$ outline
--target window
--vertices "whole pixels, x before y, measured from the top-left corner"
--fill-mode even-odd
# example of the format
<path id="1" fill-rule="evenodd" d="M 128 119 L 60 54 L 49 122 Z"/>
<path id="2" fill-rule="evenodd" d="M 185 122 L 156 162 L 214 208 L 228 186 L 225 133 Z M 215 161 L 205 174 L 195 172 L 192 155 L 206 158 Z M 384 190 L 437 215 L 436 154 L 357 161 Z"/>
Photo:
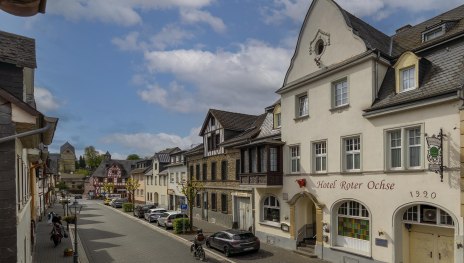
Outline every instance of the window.
<path id="1" fill-rule="evenodd" d="M 236 159 L 235 166 L 235 180 L 240 180 L 240 159 Z"/>
<path id="2" fill-rule="evenodd" d="M 211 121 L 211 126 L 214 126 L 215 124 L 215 119 L 213 117 L 209 120 Z"/>
<path id="3" fill-rule="evenodd" d="M 216 162 L 212 162 L 211 165 L 211 180 L 214 181 L 216 180 Z"/>
<path id="4" fill-rule="evenodd" d="M 415 89 L 415 66 L 403 69 L 400 70 L 400 92 L 408 91 L 414 89 Z"/>
<path id="5" fill-rule="evenodd" d="M 343 169 L 348 172 L 355 171 L 359 171 L 360 169 L 361 157 L 361 144 L 360 137 L 354 137 L 350 138 L 347 138 L 343 139 L 344 164 Z"/>
<path id="6" fill-rule="evenodd" d="M 270 150 L 270 170 L 271 172 L 275 172 L 279 170 L 278 163 L 278 148 L 274 147 L 271 147 Z"/>
<path id="7" fill-rule="evenodd" d="M 343 243 L 349 246 L 356 243 L 349 240 L 349 238 L 353 239 L 357 239 L 365 241 L 370 241 L 370 226 L 369 213 L 365 206 L 355 201 L 348 201 L 343 203 L 342 203 L 338 209 L 338 221 L 337 232 L 338 236 L 337 240 L 337 244 L 341 245 Z M 367 247 L 360 245 L 357 247 L 352 247 L 363 250 L 368 250 L 368 245 Z"/>
<path id="8" fill-rule="evenodd" d="M 300 155 L 299 146 L 291 146 L 290 149 L 291 170 L 291 173 L 298 173 L 300 170 Z"/>
<path id="9" fill-rule="evenodd" d="M 263 217 L 263 221 L 281 222 L 280 221 L 280 206 L 279 201 L 276 197 L 272 196 L 269 196 L 263 199 L 263 211 L 262 213 Z"/>
<path id="10" fill-rule="evenodd" d="M 192 164 L 189 168 L 189 176 L 191 180 L 193 179 L 194 171 L 194 167 Z"/>
<path id="11" fill-rule="evenodd" d="M 336 107 L 345 106 L 343 105 L 348 105 L 349 101 L 348 96 L 348 84 L 346 79 L 340 81 L 333 84 L 333 106 Z"/>
<path id="12" fill-rule="evenodd" d="M 327 171 L 327 146 L 325 141 L 321 142 L 317 142 L 313 144 L 313 155 L 314 161 L 313 165 L 315 173 L 322 173 Z"/>
<path id="13" fill-rule="evenodd" d="M 248 173 L 249 171 L 249 153 L 248 149 L 246 149 L 243 151 L 242 158 L 244 165 L 243 169 L 244 173 Z"/>
<path id="14" fill-rule="evenodd" d="M 221 163 L 221 180 L 225 180 L 229 179 L 227 177 L 227 161 L 225 160 L 224 159 Z"/>
<path id="15" fill-rule="evenodd" d="M 266 151 L 265 147 L 260 147 L 259 150 L 259 172 L 266 172 Z"/>
<path id="16" fill-rule="evenodd" d="M 308 101 L 308 96 L 306 95 L 302 95 L 297 97 L 297 117 L 303 117 L 308 115 L 309 114 Z"/>
<path id="17" fill-rule="evenodd" d="M 197 194 L 196 197 L 196 205 L 197 207 L 201 207 L 201 194 Z"/>
<path id="18" fill-rule="evenodd" d="M 214 149 L 219 149 L 220 139 L 220 135 L 219 133 L 215 135 L 215 140 Z"/>
<path id="19" fill-rule="evenodd" d="M 419 125 L 418 127 L 398 128 L 400 129 L 390 130 L 386 132 L 386 136 L 387 150 L 386 159 L 387 169 L 395 170 L 408 169 L 416 169 L 422 167 L 422 141 L 421 128 Z"/>
<path id="20" fill-rule="evenodd" d="M 440 209 L 433 206 L 425 205 L 416 205 L 407 209 L 403 215 L 403 222 L 410 224 L 432 224 L 446 226 L 454 226 L 454 221 L 452 217 L 446 212 Z"/>
<path id="21" fill-rule="evenodd" d="M 251 151 L 251 159 L 252 171 L 250 172 L 255 173 L 256 173 L 258 168 L 257 159 L 257 150 L 256 148 L 252 148 Z"/>
<path id="22" fill-rule="evenodd" d="M 170 175 L 170 183 L 174 183 L 174 175 L 172 172 Z"/>
<path id="23" fill-rule="evenodd" d="M 202 180 L 205 181 L 207 180 L 207 165 L 208 164 L 204 163 L 202 169 L 203 167 L 202 174 Z"/>
<path id="24" fill-rule="evenodd" d="M 221 194 L 221 210 L 223 213 L 227 213 L 228 211 L 228 205 L 227 194 Z"/>
<path id="25" fill-rule="evenodd" d="M 217 209 L 217 198 L 216 193 L 211 193 L 211 210 L 216 211 Z"/>
<path id="26" fill-rule="evenodd" d="M 433 28 L 425 32 L 424 31 L 422 35 L 423 37 L 423 42 L 425 42 L 436 38 L 443 35 L 445 33 L 446 25 L 444 24 L 438 27 L 434 28 Z"/>
<path id="27" fill-rule="evenodd" d="M 196 164 L 196 180 L 199 181 L 200 179 L 200 164 Z"/>
<path id="28" fill-rule="evenodd" d="M 281 113 L 279 112 L 277 113 L 275 113 L 274 116 L 274 129 L 280 128 L 281 126 Z"/>

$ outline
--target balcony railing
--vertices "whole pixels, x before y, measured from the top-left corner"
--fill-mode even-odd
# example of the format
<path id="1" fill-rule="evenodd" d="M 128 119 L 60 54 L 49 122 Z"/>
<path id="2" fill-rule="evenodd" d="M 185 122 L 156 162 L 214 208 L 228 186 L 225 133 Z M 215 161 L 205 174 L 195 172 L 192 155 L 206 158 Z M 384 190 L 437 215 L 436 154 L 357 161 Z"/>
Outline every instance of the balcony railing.
<path id="1" fill-rule="evenodd" d="M 283 184 L 283 175 L 279 173 L 277 174 L 257 173 L 253 173 L 251 174 L 241 174 L 240 177 L 240 185 L 249 186 L 263 187 L 274 186 L 282 186 Z"/>

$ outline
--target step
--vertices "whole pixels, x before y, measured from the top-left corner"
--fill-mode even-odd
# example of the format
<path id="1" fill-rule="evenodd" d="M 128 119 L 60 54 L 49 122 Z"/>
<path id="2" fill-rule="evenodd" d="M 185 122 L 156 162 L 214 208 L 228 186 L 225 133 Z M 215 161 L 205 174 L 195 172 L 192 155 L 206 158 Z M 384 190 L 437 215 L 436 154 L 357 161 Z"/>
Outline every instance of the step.
<path id="1" fill-rule="evenodd" d="M 314 254 L 314 248 L 310 247 L 297 247 L 297 249 L 295 250 L 293 250 L 293 252 L 307 257 L 313 258 L 317 258 L 317 255 Z"/>

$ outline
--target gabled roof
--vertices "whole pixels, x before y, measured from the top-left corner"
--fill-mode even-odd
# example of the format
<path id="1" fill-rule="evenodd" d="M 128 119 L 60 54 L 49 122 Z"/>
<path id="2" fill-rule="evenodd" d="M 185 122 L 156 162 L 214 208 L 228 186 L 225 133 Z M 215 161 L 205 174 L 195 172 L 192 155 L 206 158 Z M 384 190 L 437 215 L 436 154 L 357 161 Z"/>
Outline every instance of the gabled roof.
<path id="1" fill-rule="evenodd" d="M 255 122 L 258 117 L 259 116 L 232 112 L 225 111 L 214 109 L 210 109 L 205 119 L 200 132 L 200 136 L 203 136 L 209 120 L 211 116 L 215 118 L 221 125 L 225 130 L 242 131 L 246 130 L 249 126 Z"/>
<path id="2" fill-rule="evenodd" d="M 37 67 L 36 63 L 35 44 L 35 40 L 31 38 L 0 31 L 0 62 L 12 64 L 20 67 L 35 68 Z"/>
<path id="3" fill-rule="evenodd" d="M 203 154 L 204 152 L 204 144 L 202 143 L 199 144 L 190 149 L 186 151 L 185 155 L 188 156 L 196 155 L 199 154 Z"/>
<path id="4" fill-rule="evenodd" d="M 120 167 L 122 171 L 122 177 L 128 177 L 131 171 L 133 166 L 135 166 L 135 165 L 137 161 L 133 160 L 118 160 L 113 159 L 109 160 L 103 160 L 97 168 L 92 174 L 91 176 L 94 177 L 107 177 L 107 172 L 108 168 L 114 165 L 116 165 Z"/>
<path id="5" fill-rule="evenodd" d="M 176 147 L 172 148 L 168 148 L 164 150 L 158 152 L 154 154 L 154 159 L 158 160 L 159 163 L 169 163 L 170 161 L 170 154 L 174 153 L 172 152 L 180 151 L 180 148 Z"/>
<path id="6" fill-rule="evenodd" d="M 60 153 L 62 153 L 67 149 L 68 149 L 73 153 L 75 154 L 75 148 L 68 142 L 67 142 L 61 146 L 60 149 Z"/>

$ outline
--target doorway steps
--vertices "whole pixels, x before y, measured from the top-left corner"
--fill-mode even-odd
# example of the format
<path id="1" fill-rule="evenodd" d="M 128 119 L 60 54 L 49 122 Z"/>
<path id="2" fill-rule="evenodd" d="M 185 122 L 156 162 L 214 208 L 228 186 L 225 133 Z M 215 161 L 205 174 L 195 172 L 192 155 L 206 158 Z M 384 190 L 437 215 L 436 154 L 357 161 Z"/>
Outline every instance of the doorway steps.
<path id="1" fill-rule="evenodd" d="M 297 248 L 294 252 L 301 255 L 311 258 L 317 258 L 317 255 L 314 253 L 315 249 L 315 240 L 313 239 L 304 239 L 304 240 L 298 243 Z"/>

